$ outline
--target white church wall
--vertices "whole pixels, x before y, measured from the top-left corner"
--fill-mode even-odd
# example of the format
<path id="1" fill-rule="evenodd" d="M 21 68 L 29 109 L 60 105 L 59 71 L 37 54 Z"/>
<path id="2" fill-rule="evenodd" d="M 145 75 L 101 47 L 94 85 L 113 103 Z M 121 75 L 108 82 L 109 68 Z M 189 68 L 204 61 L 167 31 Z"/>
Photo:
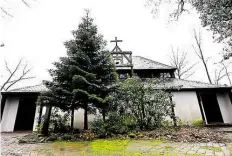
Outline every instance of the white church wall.
<path id="1" fill-rule="evenodd" d="M 84 109 L 77 109 L 79 110 L 75 110 L 74 115 L 74 128 L 81 129 L 85 128 L 84 127 Z M 97 115 L 89 114 L 88 116 L 88 120 L 89 124 L 93 121 L 94 121 L 95 118 L 97 118 Z"/>
<path id="2" fill-rule="evenodd" d="M 36 129 L 38 124 L 39 115 L 40 107 L 38 104 L 36 107 L 34 120 L 33 127 L 33 131 L 34 131 L 38 130 Z M 42 110 L 42 116 L 45 115 L 46 109 L 46 107 L 43 107 Z"/>
<path id="3" fill-rule="evenodd" d="M 217 93 L 217 98 L 220 110 L 221 110 L 221 112 L 224 123 L 232 123 L 232 105 L 230 100 L 229 95 L 228 93 Z"/>
<path id="4" fill-rule="evenodd" d="M 12 132 L 14 131 L 14 127 L 17 114 L 17 112 L 19 104 L 19 98 L 15 97 L 9 97 L 11 98 L 7 98 L 6 101 L 3 113 L 1 124 L 1 132 Z"/>
<path id="5" fill-rule="evenodd" d="M 175 109 L 174 107 L 175 114 L 181 121 L 188 122 L 190 125 L 192 121 L 198 120 L 202 120 L 201 112 L 200 109 L 196 93 L 195 91 L 180 91 L 176 92 L 173 92 L 173 101 L 175 104 Z"/>

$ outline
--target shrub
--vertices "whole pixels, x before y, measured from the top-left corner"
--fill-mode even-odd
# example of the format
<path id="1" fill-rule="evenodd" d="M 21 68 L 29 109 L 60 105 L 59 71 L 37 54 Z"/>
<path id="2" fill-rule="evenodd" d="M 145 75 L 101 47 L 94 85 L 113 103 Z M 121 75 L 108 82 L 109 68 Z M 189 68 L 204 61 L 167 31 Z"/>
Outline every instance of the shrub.
<path id="1" fill-rule="evenodd" d="M 119 114 L 115 113 L 110 113 L 108 117 L 105 121 L 105 123 L 102 119 L 98 119 L 94 121 L 93 120 L 91 127 L 93 132 L 99 137 L 105 137 L 112 136 L 116 134 L 127 134 L 128 132 L 132 132 L 137 130 L 137 123 L 135 119 L 131 116 L 130 115 L 126 115 L 120 116 Z"/>
<path id="2" fill-rule="evenodd" d="M 43 125 L 42 124 L 38 124 L 36 127 L 36 132 L 41 133 L 41 132 Z"/>
<path id="3" fill-rule="evenodd" d="M 138 78 L 128 78 L 121 84 L 117 92 L 113 93 L 112 96 L 111 104 L 110 108 L 117 112 L 121 114 L 131 114 L 136 120 L 141 130 L 153 129 L 162 126 L 162 122 L 165 121 L 166 117 L 174 118 L 172 110 L 174 106 L 173 102 L 170 99 L 172 95 L 168 92 L 161 90 L 155 89 L 156 82 L 153 80 L 149 80 L 143 81 Z"/>
<path id="4" fill-rule="evenodd" d="M 173 122 L 171 121 L 165 120 L 167 121 L 164 121 L 160 124 L 164 127 L 168 127 L 173 126 Z"/>
<path id="5" fill-rule="evenodd" d="M 49 131 L 55 133 L 65 133 L 70 131 L 70 125 L 69 127 L 68 123 L 70 119 L 70 116 L 68 112 L 63 112 L 59 111 L 59 109 L 57 108 L 56 108 L 52 109 L 52 110 L 50 118 Z M 41 119 L 42 123 L 44 122 L 44 114 Z M 38 127 L 38 130 L 41 130 L 42 128 L 42 124 L 41 127 Z"/>

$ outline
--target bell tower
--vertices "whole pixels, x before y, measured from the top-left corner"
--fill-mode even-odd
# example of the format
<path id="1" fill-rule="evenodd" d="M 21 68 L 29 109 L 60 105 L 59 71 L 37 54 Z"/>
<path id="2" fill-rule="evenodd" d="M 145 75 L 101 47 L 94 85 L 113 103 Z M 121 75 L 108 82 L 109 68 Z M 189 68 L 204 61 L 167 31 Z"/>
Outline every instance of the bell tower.
<path id="1" fill-rule="evenodd" d="M 109 42 L 115 42 L 115 46 L 111 52 L 110 52 L 113 58 L 115 63 L 116 69 L 124 70 L 128 70 L 129 68 L 130 72 L 131 73 L 129 73 L 132 78 L 133 72 L 132 56 L 132 52 L 130 51 L 122 51 L 120 47 L 118 46 L 118 42 L 122 42 L 122 40 L 118 40 L 116 36 L 115 39 L 116 40 L 112 40 Z"/>

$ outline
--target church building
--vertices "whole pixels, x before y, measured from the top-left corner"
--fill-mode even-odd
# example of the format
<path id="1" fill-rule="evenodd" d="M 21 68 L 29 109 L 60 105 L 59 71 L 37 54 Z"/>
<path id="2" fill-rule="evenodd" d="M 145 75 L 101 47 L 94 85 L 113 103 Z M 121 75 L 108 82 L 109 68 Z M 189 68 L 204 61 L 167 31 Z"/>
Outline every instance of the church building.
<path id="1" fill-rule="evenodd" d="M 175 104 L 174 111 L 175 115 L 182 121 L 190 124 L 195 121 L 202 120 L 207 124 L 232 124 L 232 93 L 231 95 L 232 86 L 225 86 L 217 85 L 194 81 L 184 80 L 175 78 L 175 72 L 176 68 L 141 56 L 132 56 L 132 51 L 123 51 L 119 48 L 118 43 L 123 41 L 116 38 L 113 42 L 117 44 L 111 52 L 113 58 L 115 62 L 116 69 L 120 79 L 123 80 L 133 75 L 145 79 L 157 78 L 163 80 L 154 86 L 154 89 L 169 89 L 173 95 L 172 100 Z M 44 111 L 45 108 L 42 108 L 35 103 L 40 92 L 48 90 L 43 84 L 40 85 L 32 86 L 16 89 L 2 93 L 1 110 L 1 132 L 9 132 L 25 130 L 35 130 L 36 126 L 38 123 L 38 119 Z M 75 111 L 75 117 L 74 126 L 77 128 L 83 128 L 83 117 L 84 111 L 80 109 Z M 95 116 L 89 114 L 89 121 L 93 120 Z"/>

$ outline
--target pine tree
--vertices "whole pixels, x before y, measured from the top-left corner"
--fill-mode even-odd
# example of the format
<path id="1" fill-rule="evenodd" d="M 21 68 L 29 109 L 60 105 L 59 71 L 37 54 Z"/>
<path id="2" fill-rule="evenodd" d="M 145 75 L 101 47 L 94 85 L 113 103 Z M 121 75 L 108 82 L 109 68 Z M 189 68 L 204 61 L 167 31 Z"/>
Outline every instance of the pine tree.
<path id="1" fill-rule="evenodd" d="M 78 29 L 72 32 L 74 38 L 64 43 L 67 50 L 67 57 L 62 57 L 59 62 L 54 62 L 55 69 L 49 70 L 50 74 L 53 78 L 53 82 L 47 82 L 46 85 L 49 89 L 50 92 L 42 93 L 38 100 L 38 103 L 58 107 L 64 110 L 72 110 L 71 121 L 71 127 L 73 128 L 74 113 L 74 109 L 83 108 L 85 112 L 84 115 L 84 129 L 88 129 L 88 112 L 91 108 L 95 108 L 99 109 L 102 113 L 104 119 L 108 105 L 108 100 L 110 99 L 109 92 L 113 89 L 113 85 L 117 80 L 117 75 L 115 71 L 115 67 L 112 59 L 109 52 L 105 51 L 105 47 L 106 43 L 103 39 L 103 36 L 98 34 L 96 25 L 94 25 L 93 20 L 89 15 L 89 11 L 87 9 L 86 14 L 82 19 L 82 22 L 79 24 Z"/>

